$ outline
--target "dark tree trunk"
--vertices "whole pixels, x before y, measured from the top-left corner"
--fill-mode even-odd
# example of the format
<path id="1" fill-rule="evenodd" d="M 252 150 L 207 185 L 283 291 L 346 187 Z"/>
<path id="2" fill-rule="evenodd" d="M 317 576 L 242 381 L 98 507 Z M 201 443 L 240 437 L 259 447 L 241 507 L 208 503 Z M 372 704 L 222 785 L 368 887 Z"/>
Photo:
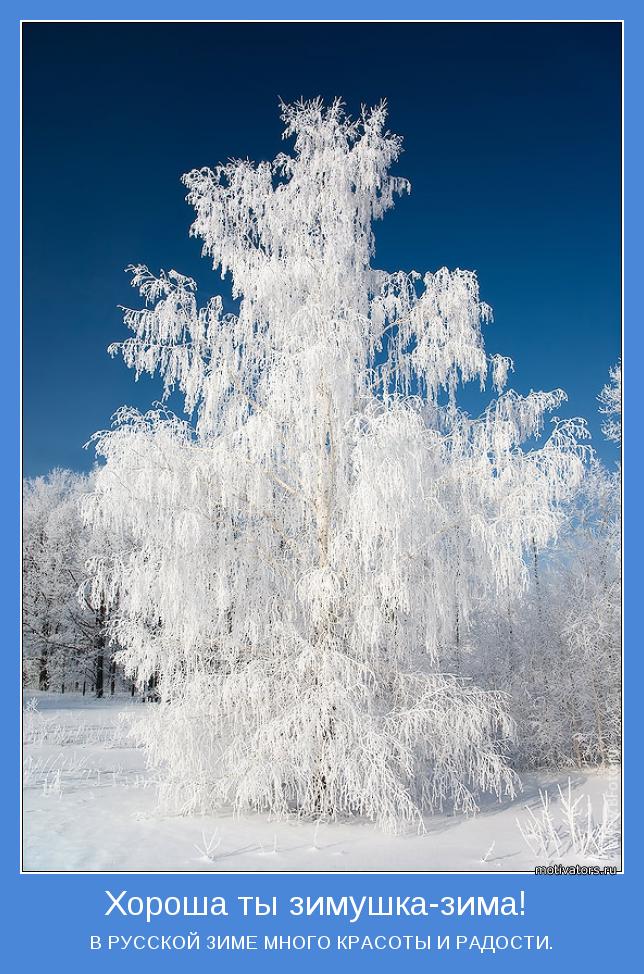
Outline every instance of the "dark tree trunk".
<path id="1" fill-rule="evenodd" d="M 159 696 L 157 688 L 158 680 L 158 672 L 154 672 L 147 681 L 147 689 L 145 695 L 145 699 L 149 702 L 159 702 Z"/>
<path id="2" fill-rule="evenodd" d="M 41 655 L 39 663 L 39 689 L 45 691 L 49 689 L 48 658 L 46 649 L 44 649 Z"/>
<path id="3" fill-rule="evenodd" d="M 102 651 L 100 651 L 96 658 L 96 671 L 95 694 L 98 699 L 102 698 L 104 694 L 104 655 Z"/>
<path id="4" fill-rule="evenodd" d="M 95 693 L 97 698 L 100 699 L 104 697 L 104 673 L 105 651 L 105 609 L 102 603 L 96 615 L 95 653 L 96 665 L 96 669 L 95 673 L 96 677 L 95 685 L 96 689 Z"/>

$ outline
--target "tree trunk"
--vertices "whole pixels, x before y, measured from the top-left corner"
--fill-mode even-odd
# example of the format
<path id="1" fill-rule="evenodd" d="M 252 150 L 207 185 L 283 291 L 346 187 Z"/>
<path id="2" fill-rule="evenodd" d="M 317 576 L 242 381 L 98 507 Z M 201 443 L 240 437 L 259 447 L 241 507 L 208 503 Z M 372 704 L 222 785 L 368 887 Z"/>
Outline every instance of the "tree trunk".
<path id="1" fill-rule="evenodd" d="M 332 425 L 330 390 L 326 386 L 319 389 L 324 406 L 323 418 L 319 431 L 319 460 L 317 490 L 315 505 L 317 529 L 318 564 L 321 569 L 329 567 L 332 526 L 332 512 L 335 483 L 335 446 Z M 314 799 L 314 807 L 317 815 L 333 814 L 335 810 L 331 805 L 328 787 L 328 743 L 334 739 L 335 734 L 334 721 L 335 705 L 332 705 L 330 713 L 320 713 L 320 739 L 316 770 L 313 777 Z M 330 604 L 323 619 L 317 627 L 317 631 L 313 634 L 313 641 L 321 647 L 323 653 L 326 649 L 334 624 L 334 607 Z M 314 685 L 319 688 L 319 678 L 317 672 L 314 677 Z"/>
<path id="2" fill-rule="evenodd" d="M 105 642 L 105 609 L 102 603 L 96 614 L 96 630 L 94 646 L 95 650 L 96 667 L 95 694 L 98 699 L 103 698 L 104 692 L 104 668 Z"/>
<path id="3" fill-rule="evenodd" d="M 43 649 L 39 662 L 39 690 L 49 690 L 48 658 L 46 649 Z"/>
<path id="4" fill-rule="evenodd" d="M 104 655 L 101 649 L 96 658 L 96 669 L 95 692 L 96 698 L 100 699 L 103 698 L 104 692 Z"/>

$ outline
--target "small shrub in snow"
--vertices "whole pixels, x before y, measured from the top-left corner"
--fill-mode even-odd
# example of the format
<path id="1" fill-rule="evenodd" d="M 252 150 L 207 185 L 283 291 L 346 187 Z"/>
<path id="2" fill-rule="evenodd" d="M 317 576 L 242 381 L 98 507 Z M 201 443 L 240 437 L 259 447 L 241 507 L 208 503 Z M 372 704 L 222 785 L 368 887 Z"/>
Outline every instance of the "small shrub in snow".
<path id="1" fill-rule="evenodd" d="M 620 815 L 611 809 L 607 796 L 603 796 L 601 818 L 595 821 L 590 796 L 581 795 L 573 800 L 570 778 L 566 793 L 558 785 L 560 815 L 557 823 L 549 795 L 547 790 L 539 790 L 540 806 L 536 811 L 527 806 L 528 818 L 521 822 L 517 817 L 516 822 L 522 837 L 536 860 L 546 863 L 572 853 L 582 859 L 608 859 L 619 853 L 620 841 Z"/>
<path id="2" fill-rule="evenodd" d="M 215 830 L 208 839 L 204 831 L 202 831 L 202 841 L 201 845 L 197 844 L 193 845 L 199 854 L 202 859 L 212 862 L 215 860 L 215 852 L 220 847 L 222 839 L 218 829 Z"/>

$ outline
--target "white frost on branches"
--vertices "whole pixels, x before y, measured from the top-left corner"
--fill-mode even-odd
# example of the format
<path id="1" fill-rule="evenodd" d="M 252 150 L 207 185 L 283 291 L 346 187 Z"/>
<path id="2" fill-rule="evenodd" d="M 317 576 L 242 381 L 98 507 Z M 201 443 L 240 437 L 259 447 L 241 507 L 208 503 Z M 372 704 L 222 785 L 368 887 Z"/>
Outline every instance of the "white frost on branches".
<path id="1" fill-rule="evenodd" d="M 571 782 L 569 778 L 566 792 L 558 785 L 560 821 L 556 821 L 553 813 L 551 800 L 547 790 L 539 791 L 540 807 L 535 811 L 529 806 L 525 806 L 529 816 L 522 822 L 517 818 L 517 826 L 524 841 L 537 862 L 546 863 L 572 855 L 585 860 L 607 860 L 619 854 L 621 839 L 621 816 L 614 808 L 608 795 L 603 795 L 601 817 L 598 821 L 594 813 L 590 796 L 580 795 L 573 801 Z"/>
<path id="2" fill-rule="evenodd" d="M 610 382 L 604 385 L 598 397 L 600 403 L 599 412 L 609 417 L 602 423 L 602 430 L 607 439 L 617 443 L 621 443 L 622 383 L 622 373 L 621 362 L 619 361 L 609 369 Z"/>
<path id="3" fill-rule="evenodd" d="M 160 374 L 166 395 L 178 388 L 185 398 L 186 421 L 159 407 L 145 414 L 121 409 L 111 430 L 96 435 L 96 450 L 103 460 L 86 512 L 95 527 L 130 540 L 114 557 L 95 560 L 93 598 L 107 604 L 112 638 L 124 647 L 119 660 L 142 681 L 157 674 L 161 703 L 138 730 L 163 773 L 162 798 L 183 811 L 205 811 L 221 804 L 315 817 L 362 814 L 391 829 L 420 820 L 421 811 L 444 807 L 473 811 L 480 790 L 512 794 L 514 779 L 503 758 L 511 730 L 500 696 L 478 688 L 457 672 L 474 607 L 500 590 L 520 592 L 528 576 L 523 553 L 529 544 L 544 546 L 557 534 L 561 508 L 582 476 L 584 424 L 557 420 L 542 447 L 524 448 L 566 396 L 560 391 L 522 395 L 503 390 L 512 362 L 486 355 L 480 326 L 490 318 L 474 273 L 457 269 L 425 274 L 373 270 L 373 224 L 410 185 L 388 174 L 402 141 L 385 130 L 385 104 L 350 120 L 338 100 L 326 109 L 320 100 L 282 107 L 286 136 L 295 138 L 294 153 L 257 165 L 242 159 L 184 177 L 196 216 L 192 229 L 216 268 L 230 275 L 239 313 L 225 313 L 220 297 L 198 305 L 195 282 L 172 271 L 155 277 L 143 264 L 130 268 L 145 307 L 124 312 L 132 337 L 113 348 L 136 373 Z M 458 408 L 455 396 L 460 383 L 476 380 L 483 388 L 490 377 L 499 394 L 477 420 Z"/>
<path id="4" fill-rule="evenodd" d="M 68 470 L 54 469 L 47 476 L 24 480 L 23 487 L 23 549 L 22 553 L 24 678 L 26 684 L 38 686 L 41 690 L 70 687 L 92 669 L 96 631 L 96 614 L 77 594 L 86 577 L 84 565 L 91 552 L 91 541 L 89 533 L 83 524 L 79 507 L 80 499 L 91 490 L 91 478 Z"/>

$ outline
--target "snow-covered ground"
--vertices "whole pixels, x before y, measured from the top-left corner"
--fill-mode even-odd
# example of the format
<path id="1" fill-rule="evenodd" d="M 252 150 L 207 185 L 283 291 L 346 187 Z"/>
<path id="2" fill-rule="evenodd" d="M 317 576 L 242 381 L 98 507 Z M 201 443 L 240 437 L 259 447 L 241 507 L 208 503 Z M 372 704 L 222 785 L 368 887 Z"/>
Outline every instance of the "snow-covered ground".
<path id="1" fill-rule="evenodd" d="M 28 870 L 171 871 L 494 871 L 532 870 L 545 860 L 535 858 L 518 829 L 516 819 L 529 820 L 528 806 L 540 815 L 539 789 L 548 789 L 555 825 L 563 830 L 558 785 L 567 791 L 570 777 L 573 798 L 590 795 L 595 819 L 601 818 L 603 794 L 618 798 L 619 777 L 616 771 L 526 774 L 522 778 L 523 790 L 514 801 L 488 803 L 473 820 L 445 815 L 426 816 L 426 834 L 385 835 L 363 820 L 330 823 L 274 822 L 259 814 L 236 817 L 224 812 L 206 817 L 177 818 L 158 812 L 154 774 L 146 768 L 144 751 L 133 747 L 127 736 L 127 715 L 140 714 L 144 705 L 122 697 L 100 701 L 74 694 L 62 695 L 29 691 L 25 694 L 23 824 L 24 869 Z M 618 852 L 606 860 L 586 859 L 567 848 L 564 839 L 561 856 L 552 862 L 620 865 Z"/>

